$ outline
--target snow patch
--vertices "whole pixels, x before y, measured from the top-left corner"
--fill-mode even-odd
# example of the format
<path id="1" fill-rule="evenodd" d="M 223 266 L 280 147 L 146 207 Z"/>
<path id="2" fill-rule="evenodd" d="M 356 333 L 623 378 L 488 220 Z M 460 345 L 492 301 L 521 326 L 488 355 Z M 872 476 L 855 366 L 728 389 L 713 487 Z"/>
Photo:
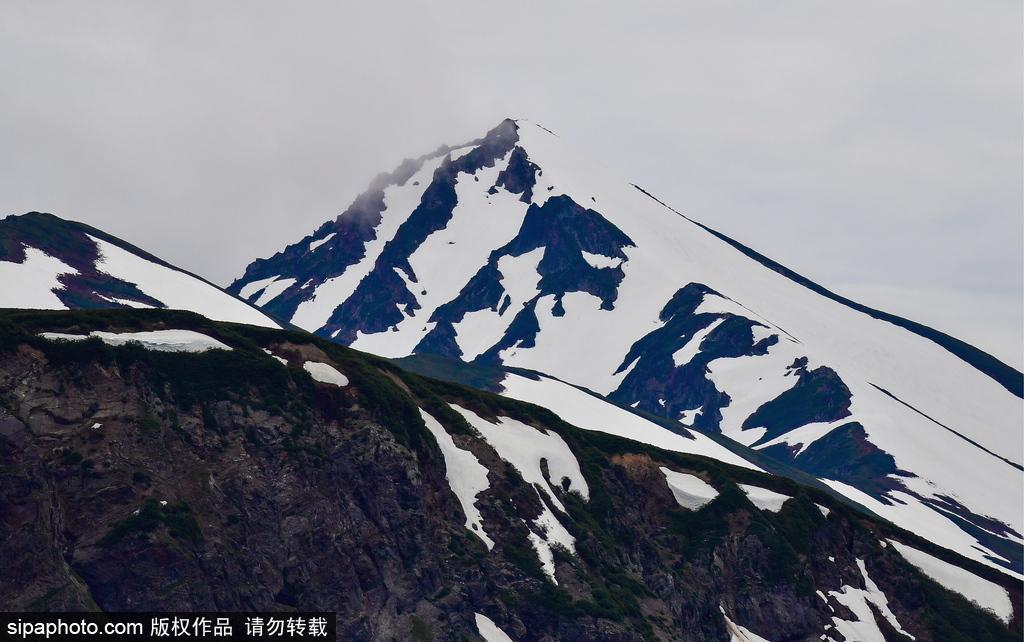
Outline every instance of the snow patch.
<path id="1" fill-rule="evenodd" d="M 308 247 L 308 251 L 311 252 L 315 251 L 317 248 L 326 243 L 336 236 L 336 233 L 332 232 L 322 239 L 318 240 L 314 240 L 310 242 Z"/>
<path id="2" fill-rule="evenodd" d="M 680 367 L 685 365 L 691 361 L 699 352 L 700 346 L 704 339 L 720 325 L 726 318 L 720 318 L 715 320 L 707 326 L 695 332 L 683 346 L 673 353 L 672 357 L 676 367 Z"/>
<path id="3" fill-rule="evenodd" d="M 709 484 L 695 475 L 673 471 L 664 467 L 660 468 L 665 477 L 670 490 L 679 505 L 690 510 L 698 510 L 718 496 L 718 491 Z"/>
<path id="4" fill-rule="evenodd" d="M 263 348 L 263 352 L 270 356 L 279 362 L 283 365 L 287 366 L 289 362 L 285 359 L 272 353 L 269 349 Z"/>
<path id="5" fill-rule="evenodd" d="M 259 298 L 255 301 L 255 305 L 262 307 L 274 299 L 295 283 L 297 279 L 291 278 L 276 280 L 267 285 L 263 290 Z"/>
<path id="6" fill-rule="evenodd" d="M 470 451 L 459 448 L 452 438 L 438 421 L 424 410 L 420 409 L 422 419 L 437 442 L 445 461 L 446 475 L 449 485 L 459 502 L 466 516 L 465 527 L 483 540 L 489 551 L 494 548 L 494 543 L 484 529 L 482 515 L 475 505 L 476 497 L 489 488 L 488 471 Z"/>
<path id="7" fill-rule="evenodd" d="M 696 420 L 696 418 L 702 414 L 703 407 L 700 408 L 684 410 L 680 413 L 678 421 L 686 426 L 692 426 Z M 639 405 L 639 402 L 635 403 Z"/>
<path id="8" fill-rule="evenodd" d="M 771 512 L 778 512 L 786 501 L 792 497 L 768 489 L 753 485 L 743 484 L 737 484 L 755 506 L 762 510 L 767 510 Z"/>
<path id="9" fill-rule="evenodd" d="M 252 298 L 256 294 L 264 289 L 271 283 L 278 279 L 280 275 L 276 275 L 271 277 L 250 282 L 242 286 L 239 291 L 239 297 L 248 300 Z"/>
<path id="10" fill-rule="evenodd" d="M 582 256 L 588 264 L 597 269 L 612 268 L 619 266 L 623 262 L 622 258 L 603 256 L 605 255 L 590 253 L 581 249 Z"/>
<path id="11" fill-rule="evenodd" d="M 80 341 L 93 337 L 98 338 L 106 344 L 114 346 L 121 346 L 131 342 L 135 342 L 150 350 L 169 352 L 184 352 L 197 353 L 213 349 L 232 350 L 230 346 L 204 334 L 189 330 L 158 330 L 154 331 L 117 333 L 94 331 L 87 335 L 50 332 L 44 332 L 39 335 L 50 340 Z"/>
<path id="12" fill-rule="evenodd" d="M 25 260 L 21 263 L 0 261 L 0 282 L 3 286 L 0 290 L 0 308 L 50 309 L 55 310 L 67 309 L 54 292 L 64 287 L 57 278 L 64 274 L 77 274 L 77 270 L 61 261 L 33 247 L 25 246 Z"/>
<path id="13" fill-rule="evenodd" d="M 339 387 L 343 387 L 349 385 L 349 378 L 329 364 L 320 362 L 306 361 L 303 365 L 304 370 L 308 372 L 313 379 L 319 382 L 334 385 Z"/>
<path id="14" fill-rule="evenodd" d="M 895 540 L 888 540 L 904 559 L 940 585 L 963 596 L 980 607 L 991 612 L 1002 621 L 1008 624 L 1012 618 L 1013 612 L 1012 602 L 1006 589 L 959 567 Z"/>
<path id="15" fill-rule="evenodd" d="M 730 635 L 730 642 L 770 642 L 766 639 L 757 635 L 745 628 L 734 623 L 726 614 L 724 608 L 720 605 L 720 611 L 724 619 L 727 631 Z"/>
<path id="16" fill-rule="evenodd" d="M 485 642 L 513 642 L 511 638 L 494 623 L 491 619 L 480 613 L 475 613 L 475 621 L 478 631 Z"/>

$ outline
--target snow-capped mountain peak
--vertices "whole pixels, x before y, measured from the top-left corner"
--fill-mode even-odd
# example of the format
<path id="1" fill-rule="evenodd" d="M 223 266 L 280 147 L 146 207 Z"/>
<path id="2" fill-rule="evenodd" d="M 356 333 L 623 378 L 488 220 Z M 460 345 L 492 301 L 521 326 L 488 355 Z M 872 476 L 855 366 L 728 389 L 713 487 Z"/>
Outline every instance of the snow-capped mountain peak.
<path id="1" fill-rule="evenodd" d="M 405 161 L 396 171 L 383 175 L 343 213 L 271 258 L 254 261 L 229 290 L 300 327 L 359 349 L 391 357 L 431 353 L 482 365 L 521 368 L 543 374 L 539 380 L 506 377 L 505 394 L 548 404 L 558 413 L 573 414 L 550 386 L 573 384 L 602 395 L 608 402 L 707 433 L 718 433 L 817 477 L 842 494 L 886 518 L 976 560 L 1016 573 L 1022 561 L 1022 374 L 972 346 L 924 326 L 846 300 L 677 211 L 635 185 L 610 175 L 548 130 L 530 122 L 505 120 L 477 141 Z"/>

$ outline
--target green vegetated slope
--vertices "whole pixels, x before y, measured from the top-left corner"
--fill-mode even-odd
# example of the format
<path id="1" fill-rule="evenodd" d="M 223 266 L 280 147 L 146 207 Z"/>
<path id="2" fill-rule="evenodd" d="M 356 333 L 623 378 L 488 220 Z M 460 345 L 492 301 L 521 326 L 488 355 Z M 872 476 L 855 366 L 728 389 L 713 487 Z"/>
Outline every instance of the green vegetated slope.
<path id="1" fill-rule="evenodd" d="M 0 580 L 0 608 L 7 610 L 329 610 L 337 613 L 339 637 L 358 640 L 479 640 L 473 614 L 484 613 L 515 640 L 728 640 L 727 619 L 769 640 L 815 640 L 836 633 L 837 620 L 858 621 L 858 615 L 834 596 L 868 588 L 860 563 L 886 600 L 888 615 L 917 640 L 1019 640 L 1021 586 L 1004 575 L 955 556 L 861 512 L 810 486 L 703 458 L 678 454 L 570 426 L 545 409 L 404 371 L 390 362 L 301 333 L 217 323 L 189 313 L 160 310 L 105 310 L 72 312 L 0 311 L 0 554 L 6 565 Z M 453 405 L 490 420 L 515 420 L 562 439 L 578 463 L 589 493 L 549 477 L 539 493 Z M 898 539 L 1006 587 L 1015 606 L 1010 626 L 928 579 L 904 560 L 885 540 Z M 193 354 L 151 351 L 132 344 L 115 348 L 99 341 L 55 342 L 37 336 L 39 332 L 135 331 L 190 328 L 234 348 Z M 487 487 L 474 497 L 492 549 L 473 531 L 451 486 L 443 452 L 421 417 L 421 409 L 437 419 L 456 444 L 487 469 Z M 677 504 L 661 468 L 699 476 L 719 493 L 698 511 Z M 571 534 L 574 551 L 552 544 L 554 579 L 546 573 L 533 541 L 547 536 L 537 521 L 547 510 Z M 738 485 L 754 484 L 792 497 L 776 512 L 758 509 Z M 330 364 L 350 380 L 344 387 L 316 382 L 302 366 L 310 361 Z M 876 626 L 891 640 L 905 639 L 875 601 L 868 604 Z"/>

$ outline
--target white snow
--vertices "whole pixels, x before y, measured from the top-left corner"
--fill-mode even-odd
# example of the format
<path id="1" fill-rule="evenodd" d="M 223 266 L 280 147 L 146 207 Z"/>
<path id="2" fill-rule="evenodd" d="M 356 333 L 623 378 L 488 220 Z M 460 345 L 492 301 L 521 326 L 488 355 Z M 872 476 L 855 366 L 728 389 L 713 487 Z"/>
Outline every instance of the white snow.
<path id="1" fill-rule="evenodd" d="M 664 467 L 660 467 L 671 492 L 679 505 L 690 510 L 698 510 L 718 496 L 718 491 L 702 479 L 692 474 L 677 472 Z"/>
<path id="2" fill-rule="evenodd" d="M 980 607 L 989 611 L 1005 623 L 1009 623 L 1013 614 L 1013 607 L 1008 592 L 1002 587 L 973 573 L 912 547 L 895 540 L 889 540 L 890 544 L 910 563 L 940 585 L 963 596 Z"/>
<path id="3" fill-rule="evenodd" d="M 581 250 L 581 254 L 586 262 L 593 267 L 599 269 L 616 267 L 622 263 L 622 258 L 610 257 L 599 254 L 594 254 Z"/>
<path id="4" fill-rule="evenodd" d="M 201 333 L 189 330 L 170 329 L 153 331 L 116 333 L 97 331 L 91 332 L 87 335 L 50 332 L 39 333 L 42 337 L 52 340 L 80 341 L 92 337 L 98 338 L 109 345 L 118 346 L 124 345 L 130 342 L 137 342 L 147 349 L 151 350 L 169 352 L 202 352 L 213 349 L 232 350 L 231 347 L 211 337 Z"/>
<path id="5" fill-rule="evenodd" d="M 465 360 L 471 360 L 491 347 L 500 340 L 517 313 L 522 309 L 523 304 L 534 297 L 538 291 L 537 287 L 540 277 L 536 269 L 544 253 L 544 248 L 538 248 L 517 257 L 503 255 L 498 261 L 498 269 L 501 276 L 501 283 L 510 302 L 502 315 L 489 309 L 467 313 L 461 322 L 455 324 L 456 340 Z"/>
<path id="6" fill-rule="evenodd" d="M 887 598 L 869 576 L 863 560 L 857 558 L 856 562 L 864 580 L 865 588 L 860 589 L 845 584 L 840 591 L 830 591 L 829 594 L 841 604 L 845 606 L 858 618 L 854 621 L 844 620 L 836 616 L 832 618 L 835 628 L 847 641 L 870 642 L 885 642 L 885 638 L 876 621 L 870 605 L 874 606 L 895 630 L 912 640 L 917 638 L 904 630 L 889 607 Z"/>
<path id="7" fill-rule="evenodd" d="M 101 428 L 102 427 L 102 423 L 93 423 L 91 427 L 92 430 L 97 430 Z"/>
<path id="8" fill-rule="evenodd" d="M 543 492 L 541 515 L 533 521 L 530 538 L 547 575 L 556 585 L 552 546 L 560 546 L 571 552 L 575 552 L 574 539 L 548 506 L 548 502 L 561 512 L 565 513 L 565 507 L 552 488 L 552 484 L 562 488 L 562 479 L 569 479 L 569 492 L 576 491 L 585 499 L 589 499 L 589 488 L 574 455 L 562 438 L 556 432 L 545 432 L 514 419 L 500 416 L 495 424 L 458 405 L 452 405 L 483 437 L 495 450 L 502 459 L 516 468 L 525 482 L 534 486 L 538 493 Z M 541 466 L 542 459 L 547 464 L 551 484 L 545 479 Z"/>
<path id="9" fill-rule="evenodd" d="M 795 453 L 798 457 L 814 442 L 830 433 L 836 428 L 851 421 L 851 417 L 846 417 L 833 422 L 817 422 L 806 424 L 774 438 L 757 445 L 756 449 L 762 449 L 778 444 L 785 444 L 796 447 Z"/>
<path id="10" fill-rule="evenodd" d="M 62 310 L 67 308 L 53 292 L 64 288 L 57 278 L 63 274 L 77 274 L 77 270 L 59 260 L 33 247 L 25 246 L 25 261 L 18 263 L 0 260 L 0 303 L 0 308 L 14 308 Z"/>
<path id="11" fill-rule="evenodd" d="M 767 510 L 771 512 L 778 512 L 786 501 L 792 497 L 768 489 L 753 485 L 745 484 L 737 484 L 755 506 L 762 510 Z"/>
<path id="12" fill-rule="evenodd" d="M 260 292 L 264 289 L 271 283 L 280 278 L 279 275 L 258 280 L 252 281 L 242 286 L 239 290 L 239 297 L 248 300 L 252 298 L 256 293 Z"/>
<path id="13" fill-rule="evenodd" d="M 335 232 L 330 233 L 322 239 L 310 241 L 308 248 L 308 252 L 312 252 L 322 245 L 330 241 L 333 237 L 337 236 Z"/>
<path id="14" fill-rule="evenodd" d="M 513 642 L 511 638 L 494 623 L 491 619 L 480 613 L 475 613 L 475 621 L 478 631 L 485 642 Z"/>
<path id="15" fill-rule="evenodd" d="M 100 297 L 110 302 L 127 307 L 138 309 L 152 309 L 154 306 L 144 303 L 127 299 L 112 297 L 107 297 L 100 295 Z"/>
<path id="16" fill-rule="evenodd" d="M 720 426 L 723 434 L 746 445 L 752 445 L 766 433 L 764 428 L 742 430 L 742 423 L 761 406 L 796 385 L 798 379 L 794 376 L 784 376 L 788 367 L 800 353 L 798 347 L 788 342 L 780 342 L 770 347 L 766 355 L 715 359 L 708 364 L 708 377 L 719 390 L 726 391 L 731 397 L 730 403 L 721 410 L 722 418 Z"/>
<path id="17" fill-rule="evenodd" d="M 723 607 L 720 605 L 720 611 L 724 619 L 727 631 L 730 635 L 730 642 L 769 642 L 767 639 L 757 635 L 745 628 L 734 623 L 727 615 Z"/>
<path id="18" fill-rule="evenodd" d="M 488 471 L 470 451 L 459 448 L 444 428 L 433 416 L 420 409 L 420 413 L 428 429 L 435 438 L 442 453 L 445 461 L 447 479 L 466 516 L 465 527 L 483 540 L 489 551 L 494 548 L 494 542 L 487 534 L 483 524 L 482 515 L 475 505 L 476 497 L 489 488 Z"/>
<path id="19" fill-rule="evenodd" d="M 828 517 L 830 513 L 830 509 L 826 507 L 816 503 L 815 505 L 824 518 L 828 518 Z"/>
<path id="20" fill-rule="evenodd" d="M 242 323 L 266 327 L 279 328 L 278 324 L 257 309 L 204 281 L 186 273 L 152 262 L 96 237 L 89 236 L 96 244 L 101 256 L 95 265 L 99 271 L 136 285 L 140 291 L 163 303 L 167 308 L 189 310 L 215 320 Z"/>
<path id="21" fill-rule="evenodd" d="M 287 366 L 289 361 L 281 357 L 274 354 L 271 350 L 264 348 L 263 351 L 265 353 L 281 363 L 281 364 Z"/>
<path id="22" fill-rule="evenodd" d="M 696 420 L 698 416 L 700 416 L 703 410 L 703 407 L 699 408 L 685 410 L 681 412 L 678 421 L 685 426 L 692 426 Z M 639 404 L 639 401 L 634 403 Z"/>
<path id="23" fill-rule="evenodd" d="M 316 381 L 341 387 L 348 386 L 349 380 L 345 375 L 329 364 L 311 361 L 305 361 L 303 367 L 311 376 Z"/>
<path id="24" fill-rule="evenodd" d="M 735 465 L 756 470 L 760 469 L 699 432 L 693 432 L 695 439 L 687 439 L 633 413 L 562 382 L 545 377 L 535 380 L 515 374 L 508 374 L 502 381 L 503 395 L 542 406 L 551 410 L 567 422 L 579 428 L 612 434 L 673 451 L 704 456 Z"/>
<path id="25" fill-rule="evenodd" d="M 683 346 L 673 353 L 672 357 L 676 368 L 687 364 L 698 354 L 700 346 L 704 339 L 720 325 L 726 319 L 720 318 L 714 320 L 707 326 L 697 331 L 693 335 Z"/>
<path id="26" fill-rule="evenodd" d="M 264 306 L 282 293 L 297 281 L 293 278 L 286 278 L 284 279 L 276 280 L 267 285 L 262 291 L 259 297 L 254 303 L 258 306 Z"/>

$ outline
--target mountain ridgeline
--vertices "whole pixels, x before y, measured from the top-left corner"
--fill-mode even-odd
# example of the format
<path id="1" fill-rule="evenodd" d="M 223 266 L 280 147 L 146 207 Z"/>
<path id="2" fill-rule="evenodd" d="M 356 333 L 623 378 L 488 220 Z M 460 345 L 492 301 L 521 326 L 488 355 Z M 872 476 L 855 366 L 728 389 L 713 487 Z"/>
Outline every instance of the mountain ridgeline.
<path id="1" fill-rule="evenodd" d="M 192 310 L 213 319 L 272 327 L 281 326 L 265 313 L 196 275 L 171 265 L 151 254 L 112 235 L 87 225 L 48 214 L 34 212 L 0 219 L 0 308 L 59 309 L 132 308 L 171 308 Z"/>

